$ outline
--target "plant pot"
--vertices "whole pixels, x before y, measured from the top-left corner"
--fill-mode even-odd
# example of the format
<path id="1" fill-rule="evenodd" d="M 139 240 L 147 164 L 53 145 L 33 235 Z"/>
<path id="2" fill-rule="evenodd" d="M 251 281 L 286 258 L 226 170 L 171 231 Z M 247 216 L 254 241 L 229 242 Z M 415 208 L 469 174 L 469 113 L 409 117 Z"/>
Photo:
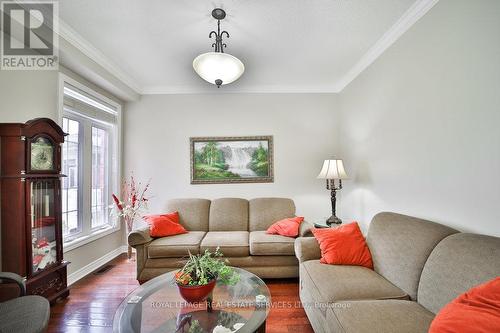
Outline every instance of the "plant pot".
<path id="1" fill-rule="evenodd" d="M 189 286 L 177 284 L 180 293 L 183 299 L 191 303 L 204 301 L 207 297 L 214 289 L 216 283 L 216 279 L 212 279 L 208 284 L 199 286 Z"/>

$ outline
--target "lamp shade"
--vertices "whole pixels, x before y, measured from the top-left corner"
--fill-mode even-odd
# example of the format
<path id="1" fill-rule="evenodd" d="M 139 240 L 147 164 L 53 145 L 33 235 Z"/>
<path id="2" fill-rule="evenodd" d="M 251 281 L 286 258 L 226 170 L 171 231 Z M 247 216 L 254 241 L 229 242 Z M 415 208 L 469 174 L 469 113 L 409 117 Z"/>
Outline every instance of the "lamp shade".
<path id="1" fill-rule="evenodd" d="M 318 176 L 316 177 L 319 179 L 346 179 L 349 177 L 348 176 L 344 168 L 343 161 L 341 160 L 325 160 L 323 164 L 323 166 Z"/>
<path id="2" fill-rule="evenodd" d="M 244 64 L 237 58 L 229 54 L 220 52 L 209 52 L 197 56 L 193 61 L 193 67 L 196 73 L 207 82 L 218 85 L 224 85 L 235 81 L 242 75 L 245 69 Z"/>

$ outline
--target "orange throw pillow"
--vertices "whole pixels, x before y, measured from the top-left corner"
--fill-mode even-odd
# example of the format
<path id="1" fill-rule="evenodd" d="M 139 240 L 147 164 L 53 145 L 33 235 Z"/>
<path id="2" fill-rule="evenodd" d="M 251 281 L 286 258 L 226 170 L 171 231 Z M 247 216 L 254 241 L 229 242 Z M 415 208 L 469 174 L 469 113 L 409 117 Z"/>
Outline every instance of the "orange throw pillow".
<path id="1" fill-rule="evenodd" d="M 159 215 L 152 215 L 144 216 L 143 218 L 149 226 L 150 230 L 150 237 L 162 237 L 175 235 L 179 234 L 183 234 L 188 232 L 179 222 L 179 215 L 177 211 L 172 213 Z"/>
<path id="2" fill-rule="evenodd" d="M 457 332 L 464 333 L 500 332 L 500 276 L 490 281 L 475 287 L 460 295 L 441 309 L 437 314 L 430 326 L 429 333 L 453 333 Z"/>
<path id="3" fill-rule="evenodd" d="M 275 234 L 290 237 L 297 237 L 299 234 L 299 228 L 300 224 L 304 219 L 304 217 L 295 217 L 293 218 L 288 218 L 278 221 L 273 224 L 267 229 L 266 233 L 271 234 Z"/>
<path id="4" fill-rule="evenodd" d="M 344 265 L 362 266 L 373 269 L 373 264 L 371 254 L 359 227 L 356 221 L 348 224 L 333 228 L 312 228 L 311 231 L 320 244 L 321 254 L 321 263 L 329 264 Z"/>

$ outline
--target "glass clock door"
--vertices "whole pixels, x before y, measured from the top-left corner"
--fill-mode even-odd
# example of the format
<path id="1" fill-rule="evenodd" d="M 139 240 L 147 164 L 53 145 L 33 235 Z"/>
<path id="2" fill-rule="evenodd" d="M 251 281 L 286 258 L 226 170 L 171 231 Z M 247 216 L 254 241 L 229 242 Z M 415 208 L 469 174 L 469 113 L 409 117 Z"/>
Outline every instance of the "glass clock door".
<path id="1" fill-rule="evenodd" d="M 56 187 L 55 180 L 34 180 L 29 183 L 30 189 L 30 216 L 31 220 L 32 272 L 34 274 L 57 262 L 56 229 L 55 195 Z"/>

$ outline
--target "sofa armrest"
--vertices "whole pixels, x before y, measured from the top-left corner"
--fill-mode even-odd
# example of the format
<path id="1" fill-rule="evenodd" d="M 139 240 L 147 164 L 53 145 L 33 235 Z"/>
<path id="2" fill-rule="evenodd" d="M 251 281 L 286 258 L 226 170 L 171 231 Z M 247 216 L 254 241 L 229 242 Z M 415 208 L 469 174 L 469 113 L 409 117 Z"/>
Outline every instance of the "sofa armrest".
<path id="1" fill-rule="evenodd" d="M 304 221 L 300 223 L 299 230 L 299 236 L 302 237 L 306 237 L 313 236 L 312 231 L 311 233 L 311 228 L 315 227 L 310 223 L 304 220 Z"/>
<path id="2" fill-rule="evenodd" d="M 128 244 L 133 247 L 136 247 L 150 242 L 154 239 L 150 236 L 149 226 L 144 228 L 138 229 L 131 231 L 128 235 Z"/>
<path id="3" fill-rule="evenodd" d="M 7 282 L 11 282 L 15 283 L 19 286 L 20 292 L 20 296 L 25 296 L 26 294 L 26 288 L 25 279 L 23 278 L 19 275 L 14 273 L 8 272 L 0 272 L 0 280 L 2 283 Z"/>
<path id="4" fill-rule="evenodd" d="M 300 262 L 304 262 L 304 261 L 320 259 L 321 257 L 321 253 L 319 245 L 315 237 L 300 237 L 295 240 L 294 246 L 295 250 L 295 254 L 299 261 Z"/>

